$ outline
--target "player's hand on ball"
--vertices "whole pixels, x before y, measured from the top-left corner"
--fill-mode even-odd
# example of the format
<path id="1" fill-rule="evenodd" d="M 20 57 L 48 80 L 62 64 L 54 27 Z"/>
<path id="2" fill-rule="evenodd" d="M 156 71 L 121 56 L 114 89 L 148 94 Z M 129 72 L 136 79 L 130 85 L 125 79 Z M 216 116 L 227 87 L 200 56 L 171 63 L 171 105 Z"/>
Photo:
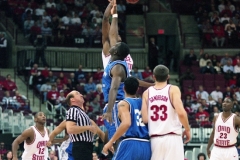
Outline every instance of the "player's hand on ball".
<path id="1" fill-rule="evenodd" d="M 104 119 L 110 123 L 112 123 L 112 112 L 108 112 L 108 111 L 103 115 L 103 119 Z"/>
<path id="2" fill-rule="evenodd" d="M 189 130 L 184 130 L 183 134 L 182 135 L 183 138 L 185 138 L 184 144 L 188 143 L 190 141 L 191 137 L 191 131 Z"/>

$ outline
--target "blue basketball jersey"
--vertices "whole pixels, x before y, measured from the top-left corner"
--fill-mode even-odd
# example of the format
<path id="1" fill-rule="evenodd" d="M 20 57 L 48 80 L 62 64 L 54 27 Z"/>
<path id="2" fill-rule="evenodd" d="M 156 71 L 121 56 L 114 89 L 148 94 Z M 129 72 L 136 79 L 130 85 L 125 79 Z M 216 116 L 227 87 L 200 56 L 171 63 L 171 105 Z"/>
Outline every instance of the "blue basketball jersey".
<path id="1" fill-rule="evenodd" d="M 141 108 L 142 104 L 142 99 L 138 98 L 125 98 L 124 101 L 125 101 L 129 104 L 130 108 L 131 121 L 131 125 L 124 135 L 123 134 L 123 138 L 136 138 L 145 139 L 149 139 L 148 129 L 146 125 L 142 122 Z"/>
<path id="2" fill-rule="evenodd" d="M 118 64 L 119 64 L 123 65 L 126 71 L 127 78 L 129 76 L 129 72 L 128 67 L 126 61 L 117 60 L 115 61 L 109 62 L 104 71 L 103 77 L 102 80 L 103 87 L 102 88 L 103 93 L 104 97 L 104 102 L 107 103 L 108 101 L 109 92 L 111 87 L 112 78 L 111 75 L 111 71 L 114 66 Z M 120 100 L 124 99 L 124 92 L 123 90 L 124 84 L 122 81 L 118 89 L 116 100 Z"/>

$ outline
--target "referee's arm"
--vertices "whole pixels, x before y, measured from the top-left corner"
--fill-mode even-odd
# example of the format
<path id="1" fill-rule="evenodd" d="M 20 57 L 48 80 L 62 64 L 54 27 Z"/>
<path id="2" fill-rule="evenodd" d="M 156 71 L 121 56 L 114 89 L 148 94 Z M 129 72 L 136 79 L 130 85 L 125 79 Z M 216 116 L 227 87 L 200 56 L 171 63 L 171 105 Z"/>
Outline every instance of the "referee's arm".
<path id="1" fill-rule="evenodd" d="M 94 133 L 96 131 L 96 127 L 94 126 L 79 126 L 77 125 L 77 121 L 78 117 L 77 116 L 79 111 L 75 108 L 70 108 L 68 111 L 68 113 L 66 119 L 66 125 L 67 133 L 70 134 L 78 134 L 84 132 L 88 130 Z"/>

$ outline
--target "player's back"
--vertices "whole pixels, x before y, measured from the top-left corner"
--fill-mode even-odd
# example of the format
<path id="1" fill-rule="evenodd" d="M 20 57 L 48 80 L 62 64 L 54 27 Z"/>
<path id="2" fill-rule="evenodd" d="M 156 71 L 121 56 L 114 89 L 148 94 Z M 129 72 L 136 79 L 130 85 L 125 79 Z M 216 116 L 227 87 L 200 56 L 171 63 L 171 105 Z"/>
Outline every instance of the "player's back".
<path id="1" fill-rule="evenodd" d="M 180 122 L 177 114 L 171 102 L 170 95 L 169 96 L 171 85 L 166 85 L 164 88 L 160 89 L 156 89 L 153 87 L 149 87 L 148 90 L 148 123 L 149 135 L 152 136 L 163 135 L 175 133 L 173 134 L 179 134 L 179 136 L 182 132 L 182 126 Z"/>
<path id="2" fill-rule="evenodd" d="M 223 146 L 223 147 L 235 145 L 237 141 L 238 132 L 235 128 L 233 124 L 234 124 L 234 118 L 236 115 L 232 113 L 229 117 L 225 120 L 222 119 L 222 111 L 218 116 L 215 123 L 214 144 L 217 146 Z"/>
<path id="3" fill-rule="evenodd" d="M 112 78 L 111 71 L 114 66 L 119 64 L 123 66 L 126 72 L 126 77 L 127 75 L 126 79 L 129 75 L 129 72 L 128 67 L 126 61 L 117 60 L 115 61 L 109 62 L 104 71 L 103 77 L 102 80 L 103 87 L 102 87 L 104 98 L 104 102 L 107 103 L 108 101 L 108 97 L 111 86 Z M 123 90 L 124 84 L 122 81 L 118 89 L 116 100 L 120 100 L 124 99 L 124 92 Z"/>
<path id="4" fill-rule="evenodd" d="M 31 160 L 35 159 L 40 160 L 47 160 L 48 156 L 48 149 L 46 145 L 49 139 L 49 137 L 48 132 L 46 128 L 44 128 L 45 132 L 45 133 L 43 136 L 40 132 L 35 126 L 33 126 L 29 129 L 33 129 L 34 133 L 34 140 L 29 145 L 25 140 L 24 145 L 24 151 L 22 157 L 23 160 Z"/>
<path id="5" fill-rule="evenodd" d="M 124 101 L 125 101 L 129 104 L 130 108 L 131 120 L 131 125 L 127 131 L 124 135 L 123 137 L 129 138 L 129 137 L 133 138 L 148 139 L 149 139 L 148 129 L 146 125 L 142 122 L 141 110 L 142 100 L 139 98 L 125 98 Z"/>

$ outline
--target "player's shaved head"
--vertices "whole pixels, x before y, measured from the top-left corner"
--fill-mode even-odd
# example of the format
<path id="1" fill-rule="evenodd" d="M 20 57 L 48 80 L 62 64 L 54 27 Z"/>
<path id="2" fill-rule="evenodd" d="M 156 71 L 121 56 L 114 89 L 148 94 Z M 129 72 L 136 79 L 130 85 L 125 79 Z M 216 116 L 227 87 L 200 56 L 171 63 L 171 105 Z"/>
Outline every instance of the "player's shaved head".
<path id="1" fill-rule="evenodd" d="M 38 114 L 44 114 L 45 116 L 45 113 L 41 112 L 37 112 L 36 114 L 35 112 L 34 118 L 36 118 L 40 115 Z"/>

